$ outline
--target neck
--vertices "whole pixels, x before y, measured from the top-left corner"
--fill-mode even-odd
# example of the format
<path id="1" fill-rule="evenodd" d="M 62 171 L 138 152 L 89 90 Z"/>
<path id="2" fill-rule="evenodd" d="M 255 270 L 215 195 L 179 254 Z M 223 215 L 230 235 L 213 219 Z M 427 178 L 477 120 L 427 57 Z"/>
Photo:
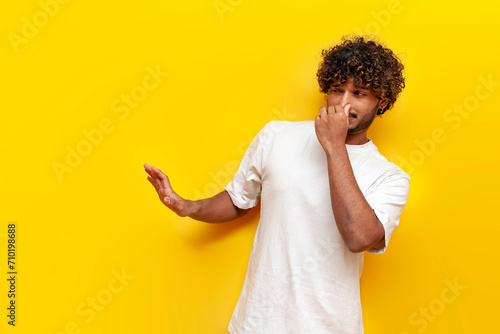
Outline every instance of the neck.
<path id="1" fill-rule="evenodd" d="M 346 136 L 346 140 L 345 142 L 346 144 L 355 145 L 360 145 L 364 144 L 368 142 L 368 140 L 366 136 L 366 131 L 364 131 L 359 133 L 353 134 L 349 134 Z"/>

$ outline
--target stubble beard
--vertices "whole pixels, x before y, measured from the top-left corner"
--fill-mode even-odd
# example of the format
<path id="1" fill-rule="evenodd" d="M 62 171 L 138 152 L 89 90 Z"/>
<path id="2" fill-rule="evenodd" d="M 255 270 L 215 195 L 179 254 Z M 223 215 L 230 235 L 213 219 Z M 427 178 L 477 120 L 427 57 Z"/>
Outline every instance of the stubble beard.
<path id="1" fill-rule="evenodd" d="M 374 120 L 378 109 L 378 105 L 368 113 L 361 118 L 358 123 L 354 128 L 349 128 L 347 134 L 356 134 L 364 131 L 368 129 Z"/>

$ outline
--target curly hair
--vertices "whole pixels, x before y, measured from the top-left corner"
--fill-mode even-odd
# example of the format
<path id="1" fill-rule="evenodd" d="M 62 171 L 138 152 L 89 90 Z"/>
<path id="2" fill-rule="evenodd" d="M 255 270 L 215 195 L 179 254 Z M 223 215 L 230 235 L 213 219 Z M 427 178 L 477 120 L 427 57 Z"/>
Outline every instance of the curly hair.
<path id="1" fill-rule="evenodd" d="M 378 116 L 382 114 L 387 110 L 391 109 L 399 94 L 405 86 L 405 79 L 403 75 L 404 66 L 399 58 L 388 48 L 372 40 L 369 40 L 362 36 L 355 36 L 351 38 L 343 36 L 341 43 L 329 49 L 322 50 L 322 61 L 317 72 L 317 77 L 321 92 L 328 93 L 330 88 L 333 84 L 344 83 L 351 77 L 355 80 L 353 85 L 369 89 L 373 95 L 380 99 L 388 99 L 387 105 L 384 109 L 377 112 Z"/>

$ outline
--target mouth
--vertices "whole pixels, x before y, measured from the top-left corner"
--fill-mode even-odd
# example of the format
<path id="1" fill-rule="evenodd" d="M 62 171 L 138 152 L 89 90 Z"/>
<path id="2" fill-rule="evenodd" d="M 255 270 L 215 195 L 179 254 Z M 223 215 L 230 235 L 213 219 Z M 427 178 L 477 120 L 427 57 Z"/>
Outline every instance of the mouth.
<path id="1" fill-rule="evenodd" d="M 349 118 L 357 118 L 357 114 L 351 113 L 349 113 Z"/>

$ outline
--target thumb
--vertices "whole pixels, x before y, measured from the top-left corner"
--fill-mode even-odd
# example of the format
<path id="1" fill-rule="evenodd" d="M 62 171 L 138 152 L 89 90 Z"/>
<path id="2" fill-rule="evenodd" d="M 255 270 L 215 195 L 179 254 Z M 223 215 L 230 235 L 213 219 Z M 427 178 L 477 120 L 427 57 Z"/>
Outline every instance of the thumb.
<path id="1" fill-rule="evenodd" d="M 171 192 L 165 189 L 161 189 L 159 193 L 161 201 L 166 205 L 172 205 L 175 203 L 174 196 L 174 192 Z"/>
<path id="2" fill-rule="evenodd" d="M 163 197 L 163 200 L 166 205 L 169 205 L 174 207 L 178 205 L 178 202 L 173 193 L 172 195 Z"/>

